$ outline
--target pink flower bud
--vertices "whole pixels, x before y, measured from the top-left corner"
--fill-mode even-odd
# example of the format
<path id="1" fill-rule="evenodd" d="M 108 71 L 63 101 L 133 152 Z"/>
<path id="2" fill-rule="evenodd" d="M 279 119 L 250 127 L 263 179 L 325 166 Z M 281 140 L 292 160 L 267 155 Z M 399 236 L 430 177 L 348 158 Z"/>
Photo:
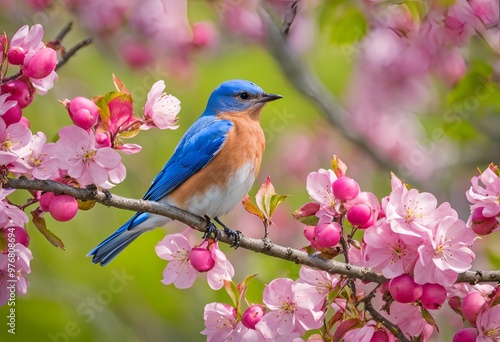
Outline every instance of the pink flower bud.
<path id="1" fill-rule="evenodd" d="M 99 147 L 111 147 L 111 141 L 108 135 L 102 132 L 95 134 L 95 139 L 98 146 Z"/>
<path id="2" fill-rule="evenodd" d="M 415 283 L 414 278 L 408 274 L 404 274 L 394 278 L 390 282 L 389 289 L 392 296 L 395 300 L 401 303 L 411 303 L 417 301 L 421 297 L 422 293 L 422 285 Z"/>
<path id="3" fill-rule="evenodd" d="M 375 331 L 370 340 L 370 342 L 386 342 L 390 341 L 386 330 L 380 329 Z"/>
<path id="4" fill-rule="evenodd" d="M 97 122 L 99 115 L 99 111 L 97 105 L 92 101 L 84 97 L 76 97 L 71 100 L 68 107 L 67 106 L 70 117 L 75 125 L 87 130 L 93 127 Z"/>
<path id="5" fill-rule="evenodd" d="M 189 258 L 192 265 L 197 271 L 202 272 L 206 272 L 212 270 L 215 265 L 215 261 L 212 255 L 211 251 L 205 248 L 198 247 L 191 249 L 189 254 Z"/>
<path id="6" fill-rule="evenodd" d="M 320 203 L 316 202 L 309 202 L 304 205 L 293 213 L 294 218 L 298 220 L 302 219 L 300 218 L 305 218 L 310 216 L 314 216 L 320 209 Z"/>
<path id="7" fill-rule="evenodd" d="M 17 123 L 21 120 L 22 116 L 22 111 L 19 105 L 14 105 L 1 116 L 7 126 L 11 125 L 12 124 Z"/>
<path id="8" fill-rule="evenodd" d="M 358 226 L 361 228 L 367 228 L 366 224 L 372 222 L 373 224 L 373 220 L 370 220 L 372 215 L 372 208 L 365 204 L 357 204 L 348 209 L 346 216 L 349 222 L 354 226 Z"/>
<path id="9" fill-rule="evenodd" d="M 12 94 L 6 100 L 13 100 L 17 102 L 21 109 L 26 107 L 31 103 L 33 99 L 33 95 L 30 91 L 28 85 L 24 82 L 20 80 L 13 80 L 1 86 L 1 94 L 8 93 Z"/>
<path id="10" fill-rule="evenodd" d="M 483 216 L 482 212 L 484 208 L 482 207 L 478 207 L 473 211 L 471 219 L 471 227 L 474 232 L 479 235 L 485 235 L 489 234 L 498 226 L 498 222 L 496 217 L 487 217 Z"/>
<path id="11" fill-rule="evenodd" d="M 78 211 L 78 203 L 76 199 L 68 195 L 58 195 L 53 197 L 50 201 L 49 206 L 49 211 L 52 217 L 56 220 L 61 222 L 65 222 L 70 220 L 75 217 L 75 216 Z"/>
<path id="12" fill-rule="evenodd" d="M 464 328 L 458 331 L 454 336 L 452 342 L 475 342 L 476 340 L 477 334 L 477 330 L 474 328 L 470 327 L 468 328 Z"/>
<path id="13" fill-rule="evenodd" d="M 461 314 L 461 298 L 457 296 L 453 296 L 448 300 L 448 304 L 456 313 Z"/>
<path id="14" fill-rule="evenodd" d="M 6 241 L 10 242 L 11 234 L 15 235 L 14 236 L 15 243 L 19 243 L 27 247 L 28 247 L 30 240 L 29 236 L 26 230 L 22 227 L 14 226 L 16 227 L 9 227 L 3 228 L 3 230 L 2 231 L 5 237 Z"/>
<path id="15" fill-rule="evenodd" d="M 469 321 L 470 323 L 475 324 L 478 315 L 481 308 L 485 303 L 486 301 L 484 297 L 481 293 L 477 292 L 470 292 L 462 301 L 462 313 L 463 317 Z"/>
<path id="16" fill-rule="evenodd" d="M 332 189 L 334 196 L 342 201 L 348 201 L 353 199 L 357 197 L 360 191 L 359 185 L 356 181 L 351 178 L 343 176 L 339 178 L 333 182 Z"/>
<path id="17" fill-rule="evenodd" d="M 40 207 L 43 211 L 48 212 L 49 210 L 50 203 L 55 195 L 54 193 L 50 192 L 44 192 L 40 197 L 39 201 Z"/>
<path id="18" fill-rule="evenodd" d="M 242 317 L 241 321 L 244 326 L 250 329 L 255 329 L 255 326 L 265 314 L 265 308 L 264 306 L 255 304 L 246 309 L 242 316 Z"/>
<path id="19" fill-rule="evenodd" d="M 22 68 L 23 74 L 30 78 L 37 79 L 42 79 L 50 75 L 55 69 L 57 62 L 57 55 L 56 51 L 50 48 L 42 48 L 36 52 L 33 56 L 27 58 Z"/>
<path id="20" fill-rule="evenodd" d="M 331 222 L 329 223 L 324 223 L 319 225 L 315 227 L 314 232 L 315 240 L 318 245 L 323 248 L 329 248 L 334 246 L 339 243 L 341 236 L 341 229 L 340 225 L 336 222 Z"/>
<path id="21" fill-rule="evenodd" d="M 440 308 L 443 304 L 447 297 L 447 292 L 445 288 L 438 284 L 425 283 L 427 284 L 422 285 L 422 294 L 420 300 L 424 308 L 431 310 L 436 310 Z"/>
<path id="22" fill-rule="evenodd" d="M 25 52 L 23 48 L 16 46 L 10 48 L 7 54 L 7 58 L 9 63 L 13 65 L 19 65 L 23 64 L 25 56 Z"/>
<path id="23" fill-rule="evenodd" d="M 315 226 L 306 226 L 304 230 L 304 235 L 308 241 L 314 241 L 314 234 Z"/>

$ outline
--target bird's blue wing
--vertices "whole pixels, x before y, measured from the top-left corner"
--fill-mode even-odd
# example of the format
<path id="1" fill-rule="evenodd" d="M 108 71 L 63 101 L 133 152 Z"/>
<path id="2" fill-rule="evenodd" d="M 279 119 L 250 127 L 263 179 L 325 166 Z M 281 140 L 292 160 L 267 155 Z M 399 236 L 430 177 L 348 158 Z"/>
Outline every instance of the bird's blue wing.
<path id="1" fill-rule="evenodd" d="M 227 134 L 233 126 L 232 122 L 228 120 L 221 120 L 217 119 L 212 116 L 201 116 L 186 132 L 177 146 L 173 155 L 153 181 L 149 189 L 144 196 L 143 199 L 147 200 L 158 201 L 181 184 L 192 175 L 204 167 L 218 152 L 227 138 Z"/>

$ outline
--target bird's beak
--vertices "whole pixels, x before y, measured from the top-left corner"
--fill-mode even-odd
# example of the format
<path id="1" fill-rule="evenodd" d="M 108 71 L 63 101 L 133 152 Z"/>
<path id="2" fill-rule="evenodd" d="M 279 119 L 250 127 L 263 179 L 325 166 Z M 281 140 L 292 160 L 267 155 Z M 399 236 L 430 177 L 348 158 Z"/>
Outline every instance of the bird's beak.
<path id="1" fill-rule="evenodd" d="M 264 103 L 272 101 L 279 99 L 281 99 L 283 96 L 275 94 L 265 94 L 255 102 L 260 103 Z"/>

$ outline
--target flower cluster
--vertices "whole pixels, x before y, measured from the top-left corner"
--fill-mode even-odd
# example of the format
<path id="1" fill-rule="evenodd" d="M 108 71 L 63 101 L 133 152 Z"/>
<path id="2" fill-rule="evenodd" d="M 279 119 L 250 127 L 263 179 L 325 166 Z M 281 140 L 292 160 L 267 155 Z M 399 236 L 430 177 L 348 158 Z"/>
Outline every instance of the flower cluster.
<path id="1" fill-rule="evenodd" d="M 165 81 L 157 81 L 149 92 L 142 118 L 134 115 L 132 97 L 118 77 L 113 77 L 117 90 L 91 100 L 80 96 L 60 102 L 65 106 L 74 125 L 63 127 L 59 132 L 59 140 L 51 143 L 43 132 L 32 133 L 28 119 L 22 115 L 22 110 L 31 104 L 36 94 L 43 95 L 52 88 L 58 76 L 55 70 L 58 61 L 56 49 L 63 48 L 60 41 L 45 44 L 42 40 L 44 31 L 41 25 L 37 24 L 31 27 L 23 26 L 9 39 L 6 34 L 0 36 L 0 171 L 2 175 L 37 180 L 52 180 L 77 187 L 83 187 L 92 184 L 106 189 L 124 180 L 126 171 L 118 152 L 132 154 L 140 151 L 139 145 L 123 143 L 123 139 L 135 136 L 139 131 L 155 127 L 162 129 L 176 129 L 177 114 L 180 110 L 180 101 L 173 96 L 164 93 Z M 47 229 L 43 215 L 47 212 L 55 219 L 61 222 L 71 220 L 79 210 L 89 207 L 70 196 L 51 193 L 31 192 L 32 197 L 25 205 L 13 205 L 7 197 L 15 190 L 0 189 L 0 237 L 0 245 L 5 246 L 0 263 L 0 284 L 13 275 L 17 278 L 17 292 L 21 295 L 27 292 L 27 281 L 23 278 L 30 270 L 31 253 L 28 248 L 29 238 L 25 227 L 29 219 L 23 210 L 31 205 L 39 203 L 39 207 L 31 212 L 35 226 L 56 246 L 63 247 L 61 240 Z M 7 287 L 3 286 L 0 295 L 0 303 L 5 304 L 9 294 L 4 291 Z M 14 274 L 8 270 L 8 265 L 17 265 Z"/>
<path id="2" fill-rule="evenodd" d="M 365 137 L 378 149 L 386 152 L 387 156 L 399 162 L 407 173 L 422 179 L 430 177 L 435 169 L 448 165 L 451 145 L 440 140 L 439 146 L 427 146 L 424 142 L 427 137 L 418 114 L 427 109 L 434 91 L 432 76 L 449 87 L 456 85 L 469 71 L 471 65 L 461 49 L 475 36 L 481 37 L 487 48 L 498 52 L 500 32 L 496 27 L 499 21 L 498 0 L 458 0 L 447 4 L 431 1 L 419 1 L 419 9 L 408 3 L 369 3 L 363 9 L 371 28 L 358 44 L 359 49 L 345 49 L 346 57 L 351 57 L 354 50 L 358 56 L 354 70 L 355 74 L 349 88 L 349 119 L 352 127 Z M 392 128 L 389 133 L 386 128 L 389 124 Z"/>
<path id="3" fill-rule="evenodd" d="M 206 304 L 204 312 L 205 328 L 201 333 L 207 336 L 207 341 L 304 341 L 301 337 L 306 331 L 317 329 L 323 325 L 323 320 L 327 307 L 333 303 L 327 303 L 327 294 L 340 288 L 340 279 L 325 272 L 312 269 L 306 266 L 301 266 L 300 277 L 297 281 L 287 278 L 278 278 L 271 281 L 263 291 L 263 305 L 257 304 L 249 305 L 243 312 L 240 301 L 235 301 L 235 306 L 219 303 Z M 232 298 L 237 298 L 245 294 L 249 278 L 235 288 L 237 293 L 232 293 Z M 229 293 L 232 287 L 228 286 L 226 288 Z"/>

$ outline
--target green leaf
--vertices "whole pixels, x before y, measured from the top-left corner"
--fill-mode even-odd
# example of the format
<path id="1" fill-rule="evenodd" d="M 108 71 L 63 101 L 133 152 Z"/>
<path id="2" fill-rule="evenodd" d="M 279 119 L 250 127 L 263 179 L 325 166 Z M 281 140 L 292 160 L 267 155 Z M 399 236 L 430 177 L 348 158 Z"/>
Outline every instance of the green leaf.
<path id="1" fill-rule="evenodd" d="M 358 10 L 352 7 L 348 7 L 341 13 L 336 13 L 337 15 L 332 19 L 334 23 L 331 30 L 330 39 L 331 42 L 337 44 L 352 44 L 361 40 L 366 34 L 368 26 L 365 16 Z"/>
<path id="2" fill-rule="evenodd" d="M 479 101 L 485 91 L 496 88 L 491 82 L 489 79 L 494 71 L 491 66 L 484 62 L 475 61 L 472 66 L 465 76 L 460 80 L 454 88 L 448 95 L 447 102 L 450 104 L 455 104 L 472 100 Z"/>
<path id="3" fill-rule="evenodd" d="M 251 274 L 253 275 L 249 275 L 239 284 L 238 285 L 239 292 L 240 292 L 238 305 L 239 305 L 241 305 L 244 300 L 249 306 L 248 300 L 247 302 L 246 297 L 246 292 L 250 281 L 258 275 L 256 274 Z M 239 313 L 241 308 L 238 306 L 237 309 Z"/>
<path id="4" fill-rule="evenodd" d="M 434 318 L 427 309 L 426 309 L 422 307 L 421 309 L 422 315 L 426 322 L 435 328 L 437 332 L 439 332 L 439 328 Z"/>
<path id="5" fill-rule="evenodd" d="M 114 74 L 112 74 L 112 78 L 115 85 L 115 86 L 119 92 L 124 92 L 122 93 L 130 94 L 130 92 L 125 86 L 123 82 Z"/>
<path id="6" fill-rule="evenodd" d="M 309 202 L 304 205 L 293 213 L 293 217 L 300 222 L 310 226 L 314 226 L 318 224 L 319 218 L 315 216 L 316 212 L 320 209 L 320 204 L 316 202 Z"/>
<path id="7" fill-rule="evenodd" d="M 267 224 L 271 224 L 271 219 L 274 213 L 278 206 L 288 195 L 278 195 L 275 190 L 274 186 L 272 184 L 269 175 L 264 183 L 258 191 L 256 195 L 256 203 L 258 208 L 263 215 L 264 216 L 263 220 L 267 221 Z"/>
<path id="8" fill-rule="evenodd" d="M 62 240 L 49 230 L 47 229 L 45 219 L 39 215 L 39 214 L 36 210 L 31 212 L 32 218 L 32 222 L 33 222 L 35 226 L 50 243 L 56 247 L 58 247 L 64 250 L 65 249 Z"/>
<path id="9" fill-rule="evenodd" d="M 226 291 L 231 299 L 234 307 L 238 308 L 239 304 L 239 297 L 240 299 L 239 293 L 239 289 L 237 285 L 232 281 L 230 281 L 224 280 L 224 287 Z"/>
<path id="10" fill-rule="evenodd" d="M 464 120 L 444 125 L 444 130 L 447 135 L 455 140 L 460 142 L 464 142 L 469 141 L 475 138 L 478 134 L 476 128 L 468 121 Z"/>
<path id="11" fill-rule="evenodd" d="M 245 195 L 245 196 L 242 201 L 242 204 L 245 210 L 250 213 L 257 216 L 258 217 L 262 220 L 264 220 L 264 215 L 257 206 L 254 205 L 251 201 L 249 195 Z"/>
<path id="12" fill-rule="evenodd" d="M 279 204 L 283 202 L 289 195 L 279 195 L 275 194 L 271 196 L 270 205 L 270 217 L 272 217 Z"/>

